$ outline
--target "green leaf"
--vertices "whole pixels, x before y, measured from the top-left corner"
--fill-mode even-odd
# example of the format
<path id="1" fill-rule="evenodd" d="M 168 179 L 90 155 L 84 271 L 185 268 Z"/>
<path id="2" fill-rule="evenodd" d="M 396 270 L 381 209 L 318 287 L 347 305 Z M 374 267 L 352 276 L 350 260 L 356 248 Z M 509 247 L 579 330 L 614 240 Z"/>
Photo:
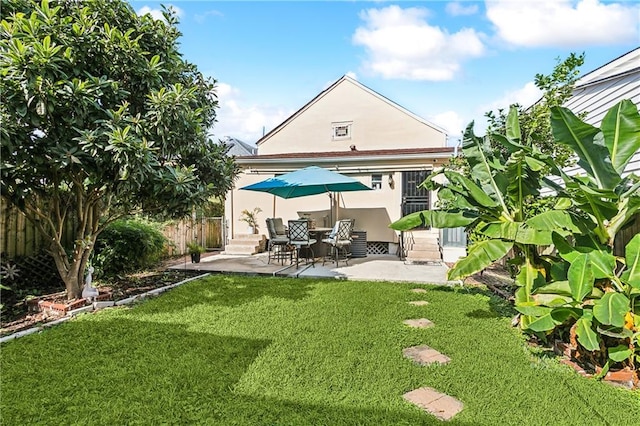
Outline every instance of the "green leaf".
<path id="1" fill-rule="evenodd" d="M 553 308 L 541 306 L 528 304 L 524 305 L 519 305 L 515 306 L 516 310 L 524 315 L 540 317 L 551 313 L 552 309 Z"/>
<path id="2" fill-rule="evenodd" d="M 640 234 L 636 234 L 626 246 L 625 251 L 626 269 L 624 273 L 621 277 L 621 280 L 634 288 L 640 288 Z"/>
<path id="3" fill-rule="evenodd" d="M 553 330 L 557 325 L 552 316 L 550 311 L 548 314 L 538 317 L 533 318 L 532 321 L 528 324 L 526 328 L 535 332 L 543 332 Z"/>
<path id="4" fill-rule="evenodd" d="M 595 280 L 596 279 L 612 278 L 615 272 L 616 260 L 614 256 L 604 251 L 598 250 L 592 250 L 588 254 Z"/>
<path id="5" fill-rule="evenodd" d="M 525 226 L 521 224 L 518 230 L 515 240 L 519 243 L 523 244 L 542 245 L 552 245 L 552 238 L 551 231 L 545 231 L 532 229 Z"/>
<path id="6" fill-rule="evenodd" d="M 615 362 L 621 362 L 629 358 L 633 353 L 633 352 L 628 346 L 624 345 L 619 345 L 617 346 L 608 348 L 608 355 L 611 360 Z"/>
<path id="7" fill-rule="evenodd" d="M 468 194 L 481 206 L 490 208 L 498 206 L 498 202 L 493 199 L 477 185 L 474 182 L 458 173 L 450 171 L 445 171 L 445 175 L 450 182 L 465 189 Z"/>
<path id="8" fill-rule="evenodd" d="M 518 230 L 519 223 L 513 222 L 493 222 L 488 224 L 484 227 L 480 229 L 481 234 L 495 239 L 515 240 Z"/>
<path id="9" fill-rule="evenodd" d="M 457 261 L 453 268 L 448 271 L 448 279 L 453 280 L 462 279 L 482 270 L 497 260 L 505 256 L 513 246 L 513 243 L 499 240 L 486 240 L 475 244 L 470 247 L 469 252 L 467 256 Z"/>
<path id="10" fill-rule="evenodd" d="M 556 294 L 566 296 L 572 295 L 570 286 L 568 281 L 555 281 L 550 283 L 543 286 L 539 287 L 535 290 L 535 294 Z"/>
<path id="11" fill-rule="evenodd" d="M 597 333 L 593 330 L 592 325 L 592 321 L 588 318 L 582 317 L 576 321 L 576 333 L 578 337 L 578 342 L 586 349 L 590 351 L 595 351 L 600 349 L 600 342 Z"/>
<path id="12" fill-rule="evenodd" d="M 594 278 L 588 254 L 580 254 L 571 264 L 568 271 L 568 280 L 572 295 L 576 301 L 580 302 L 589 294 L 590 294 L 593 288 Z"/>
<path id="13" fill-rule="evenodd" d="M 432 210 L 426 210 L 418 212 L 412 213 L 389 225 L 390 228 L 400 231 L 407 231 L 422 226 L 430 226 L 438 228 L 453 228 L 466 226 L 477 220 L 477 214 L 469 211 L 454 211 Z"/>
<path id="14" fill-rule="evenodd" d="M 614 170 L 609 159 L 609 153 L 606 147 L 599 144 L 595 143 L 595 137 L 600 131 L 595 127 L 582 121 L 572 113 L 568 108 L 555 106 L 551 108 L 551 124 L 554 137 L 557 142 L 572 148 L 579 158 L 578 165 L 584 169 L 588 174 L 594 178 L 599 188 L 612 189 L 621 179 L 620 175 Z"/>
<path id="15" fill-rule="evenodd" d="M 606 146 L 609 151 L 612 165 L 617 173 L 622 174 L 626 166 L 636 152 L 640 151 L 640 115 L 635 104 L 626 98 L 618 103 L 607 112 L 602 122 L 601 127 L 604 137 L 604 141 Z"/>
<path id="16" fill-rule="evenodd" d="M 572 263 L 580 253 L 571 246 L 563 236 L 556 232 L 552 232 L 552 240 L 555 247 L 558 252 L 562 258 L 568 262 Z"/>
<path id="17" fill-rule="evenodd" d="M 551 210 L 537 215 L 529 219 L 525 222 L 528 227 L 538 230 L 551 231 L 561 229 L 565 229 L 574 233 L 581 231 L 576 224 L 574 224 L 573 218 L 566 210 Z"/>
<path id="18" fill-rule="evenodd" d="M 630 302 L 627 297 L 620 293 L 610 293 L 605 294 L 602 298 L 596 301 L 593 308 L 593 313 L 595 317 L 600 323 L 619 327 L 623 327 L 625 322 L 624 316 L 630 309 Z"/>

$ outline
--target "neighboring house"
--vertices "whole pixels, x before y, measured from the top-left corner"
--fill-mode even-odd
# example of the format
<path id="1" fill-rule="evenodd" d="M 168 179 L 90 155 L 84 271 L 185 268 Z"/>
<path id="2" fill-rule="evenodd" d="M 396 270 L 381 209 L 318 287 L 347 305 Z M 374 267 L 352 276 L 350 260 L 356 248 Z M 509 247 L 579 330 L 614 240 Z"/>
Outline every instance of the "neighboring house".
<path id="1" fill-rule="evenodd" d="M 225 209 L 231 236 L 247 233 L 245 224 L 239 221 L 240 212 L 258 207 L 262 210 L 260 219 L 261 231 L 266 234 L 264 222 L 267 217 L 281 217 L 285 221 L 306 215 L 312 217 L 320 227 L 331 227 L 336 218 L 355 218 L 355 230 L 366 231 L 367 250 L 371 253 L 396 253 L 399 245 L 399 234 L 389 228 L 389 224 L 407 214 L 417 211 L 434 208 L 435 196 L 428 191 L 417 187 L 433 169 L 441 166 L 454 154 L 454 149 L 446 146 L 447 134 L 443 129 L 421 118 L 348 76 L 343 76 L 279 125 L 257 141 L 258 154 L 236 157 L 242 171 L 233 191 L 227 197 Z M 290 199 L 282 199 L 269 194 L 237 189 L 274 176 L 313 165 L 354 177 L 375 190 L 369 191 L 339 193 L 332 204 L 327 194 Z M 413 241 L 422 235 L 430 239 L 437 254 L 437 230 L 429 229 L 411 232 Z"/>
<path id="2" fill-rule="evenodd" d="M 577 115 L 586 112 L 586 117 L 582 120 L 598 128 L 608 110 L 623 99 L 630 99 L 635 105 L 640 107 L 640 47 L 633 50 L 586 74 L 576 82 L 572 96 L 564 105 Z M 640 216 L 637 216 L 634 224 L 624 230 L 616 238 L 614 250 L 618 254 L 623 253 L 623 248 L 632 237 L 640 231 Z M 634 155 L 623 172 L 623 176 L 632 174 L 640 175 L 640 151 Z M 575 175 L 580 173 L 582 169 L 577 166 L 566 168 L 566 174 Z M 552 190 L 546 190 L 543 195 L 550 195 Z M 561 178 L 554 178 L 556 182 L 561 183 Z"/>
<path id="3" fill-rule="evenodd" d="M 640 107 L 640 47 L 637 48 L 586 74 L 576 82 L 572 96 L 564 105 L 577 115 L 587 111 L 585 122 L 598 127 L 608 110 L 621 100 L 628 99 Z M 625 170 L 624 175 L 632 173 L 640 174 L 640 153 L 636 153 Z M 573 174 L 578 172 L 580 168 L 572 168 L 568 173 Z"/>
<path id="4" fill-rule="evenodd" d="M 246 143 L 230 136 L 226 136 L 219 140 L 221 144 L 224 144 L 230 147 L 227 155 L 236 157 L 241 156 L 257 155 L 257 147 Z"/>

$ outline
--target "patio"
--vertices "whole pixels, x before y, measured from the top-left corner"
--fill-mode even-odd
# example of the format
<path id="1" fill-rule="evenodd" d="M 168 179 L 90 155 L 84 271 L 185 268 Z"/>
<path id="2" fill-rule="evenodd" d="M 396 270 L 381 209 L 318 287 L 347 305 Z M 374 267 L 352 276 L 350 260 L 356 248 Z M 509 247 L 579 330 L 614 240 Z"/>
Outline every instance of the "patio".
<path id="1" fill-rule="evenodd" d="M 282 265 L 278 262 L 267 263 L 268 253 L 260 253 L 250 256 L 215 254 L 203 257 L 200 263 L 191 263 L 185 260 L 181 263 L 170 266 L 171 270 L 183 270 L 219 273 L 234 273 L 250 275 L 259 275 L 304 278 L 330 278 L 354 280 L 428 283 L 439 284 L 460 284 L 459 281 L 448 281 L 446 277 L 448 267 L 443 264 L 407 264 L 394 255 L 369 255 L 363 258 L 351 258 L 347 266 L 343 261 L 336 267 L 335 263 L 328 262 L 323 265 L 321 261 L 316 260 L 315 265 L 301 263 L 298 269 L 293 265 Z"/>

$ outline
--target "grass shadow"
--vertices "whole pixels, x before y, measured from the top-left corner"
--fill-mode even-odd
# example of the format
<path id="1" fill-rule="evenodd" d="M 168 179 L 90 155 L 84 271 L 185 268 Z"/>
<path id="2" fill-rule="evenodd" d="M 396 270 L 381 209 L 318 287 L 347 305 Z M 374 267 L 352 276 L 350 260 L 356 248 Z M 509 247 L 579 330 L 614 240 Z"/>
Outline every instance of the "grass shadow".
<path id="1" fill-rule="evenodd" d="M 180 325 L 143 322 L 120 318 L 116 320 L 76 321 L 47 331 L 45 336 L 37 336 L 28 342 L 29 350 L 24 352 L 24 344 L 3 346 L 2 368 L 3 374 L 3 389 L 2 408 L 3 424 L 126 424 L 141 422 L 148 424 L 163 423 L 170 418 L 184 425 L 201 418 L 198 412 L 205 407 L 213 413 L 224 408 L 233 399 L 230 390 L 262 350 L 271 343 L 267 340 L 251 339 L 190 332 Z"/>

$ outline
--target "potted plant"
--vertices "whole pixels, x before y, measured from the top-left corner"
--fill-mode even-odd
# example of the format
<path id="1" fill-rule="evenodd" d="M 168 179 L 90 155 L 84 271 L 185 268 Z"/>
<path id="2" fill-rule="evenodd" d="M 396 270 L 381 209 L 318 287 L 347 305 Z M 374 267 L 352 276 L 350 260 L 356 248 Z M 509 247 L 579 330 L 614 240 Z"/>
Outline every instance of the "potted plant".
<path id="1" fill-rule="evenodd" d="M 257 207 L 250 211 L 246 209 L 242 211 L 239 220 L 245 222 L 249 226 L 251 234 L 257 234 L 259 226 L 258 223 L 257 215 L 263 211 L 258 207 Z"/>
<path id="2" fill-rule="evenodd" d="M 195 241 L 194 241 L 187 243 L 187 247 L 191 256 L 191 259 L 192 263 L 198 263 L 200 262 L 201 254 L 205 252 L 205 248 L 200 245 Z"/>

